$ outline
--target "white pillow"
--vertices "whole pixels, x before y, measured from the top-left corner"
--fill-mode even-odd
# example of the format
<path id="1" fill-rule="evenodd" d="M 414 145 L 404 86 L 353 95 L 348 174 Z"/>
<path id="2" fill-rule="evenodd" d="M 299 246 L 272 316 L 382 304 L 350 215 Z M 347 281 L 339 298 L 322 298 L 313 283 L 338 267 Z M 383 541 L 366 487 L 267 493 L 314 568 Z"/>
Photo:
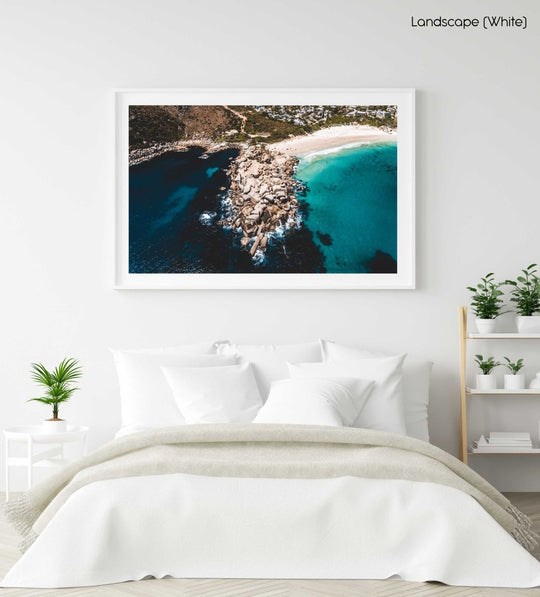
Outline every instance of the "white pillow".
<path id="1" fill-rule="evenodd" d="M 308 378 L 304 379 L 291 379 L 276 381 L 272 383 L 268 399 L 255 418 L 254 423 L 297 424 L 305 424 L 339 426 L 350 426 L 354 422 L 365 403 L 374 385 L 373 381 L 348 378 Z"/>
<path id="2" fill-rule="evenodd" d="M 203 423 L 229 423 L 252 422 L 262 405 L 262 400 L 249 362 L 245 361 L 237 365 L 209 368 L 162 367 L 163 372 L 173 392 L 178 407 L 188 424 Z"/>
<path id="3" fill-rule="evenodd" d="M 217 346 L 226 341 L 206 341 L 196 343 L 172 346 L 150 348 L 128 349 L 118 349 L 124 352 L 143 354 L 154 354 L 158 353 L 163 354 L 191 355 L 202 354 L 216 354 Z M 116 349 L 110 349 L 114 352 Z"/>
<path id="4" fill-rule="evenodd" d="M 218 344 L 217 349 L 218 354 L 229 355 L 237 355 L 243 357 L 252 363 L 253 369 L 263 401 L 267 398 L 272 382 L 290 377 L 287 366 L 287 362 L 322 362 L 322 353 L 319 341 L 307 343 L 278 345 L 272 344 L 265 345 L 247 344 L 234 344 L 224 343 Z"/>
<path id="5" fill-rule="evenodd" d="M 404 419 L 401 374 L 401 368 L 406 355 L 379 359 L 359 359 L 352 361 L 342 361 L 327 363 L 310 363 L 288 364 L 292 378 L 309 377 L 353 377 L 361 379 L 370 379 L 376 382 L 372 391 L 358 417 L 354 422 L 354 426 L 393 432 L 405 435 L 406 431 Z"/>
<path id="6" fill-rule="evenodd" d="M 228 357 L 212 354 L 189 354 L 187 347 L 178 347 L 174 349 L 163 349 L 156 352 L 149 350 L 112 350 L 118 375 L 120 394 L 122 428 L 145 428 L 184 424 L 184 419 L 175 402 L 173 394 L 163 375 L 160 367 L 170 365 L 185 366 L 214 367 L 231 365 L 237 362 L 237 358 L 233 356 Z M 198 346 L 193 350 L 199 350 Z"/>
<path id="7" fill-rule="evenodd" d="M 407 435 L 425 441 L 430 442 L 428 426 L 428 410 L 431 372 L 433 363 L 427 360 L 413 359 L 407 355 L 402 371 L 404 414 Z M 324 361 L 330 362 L 368 358 L 386 357 L 390 355 L 384 353 L 365 350 L 321 339 L 321 344 Z"/>

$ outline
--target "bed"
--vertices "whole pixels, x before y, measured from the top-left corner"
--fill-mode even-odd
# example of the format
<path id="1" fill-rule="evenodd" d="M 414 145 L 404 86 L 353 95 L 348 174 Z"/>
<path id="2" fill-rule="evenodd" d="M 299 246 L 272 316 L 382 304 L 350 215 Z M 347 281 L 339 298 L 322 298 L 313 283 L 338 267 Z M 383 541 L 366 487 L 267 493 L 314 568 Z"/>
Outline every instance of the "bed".
<path id="1" fill-rule="evenodd" d="M 430 363 L 407 361 L 405 355 L 384 355 L 327 342 L 286 346 L 240 346 L 227 343 L 144 351 L 115 351 L 124 425 L 115 440 L 54 474 L 8 506 L 9 516 L 21 534 L 23 555 L 3 579 L 2 586 L 43 588 L 98 585 L 152 577 L 381 579 L 393 577 L 416 581 L 435 580 L 449 584 L 507 587 L 540 586 L 540 563 L 528 553 L 536 543 L 528 519 L 474 471 L 428 442 L 427 409 Z"/>

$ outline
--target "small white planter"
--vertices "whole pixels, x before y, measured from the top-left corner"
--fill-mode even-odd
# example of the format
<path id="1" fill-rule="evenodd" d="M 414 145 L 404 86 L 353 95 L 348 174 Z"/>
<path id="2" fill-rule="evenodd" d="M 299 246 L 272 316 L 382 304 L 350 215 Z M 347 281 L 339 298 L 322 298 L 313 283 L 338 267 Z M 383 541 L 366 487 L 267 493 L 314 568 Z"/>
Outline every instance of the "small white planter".
<path id="1" fill-rule="evenodd" d="M 62 433 L 67 431 L 67 421 L 59 419 L 57 420 L 46 420 L 42 422 L 42 429 L 44 433 L 52 434 L 57 433 Z"/>
<path id="2" fill-rule="evenodd" d="M 497 385 L 495 375 L 491 374 L 486 375 L 482 374 L 476 374 L 476 390 L 488 391 L 495 390 Z"/>
<path id="3" fill-rule="evenodd" d="M 477 318 L 475 320 L 478 333 L 483 334 L 487 334 L 494 333 L 496 328 L 496 319 L 483 319 Z"/>
<path id="4" fill-rule="evenodd" d="M 532 389 L 536 389 L 540 390 L 540 372 L 537 372 L 535 378 L 533 378 L 529 384 L 529 388 Z"/>
<path id="5" fill-rule="evenodd" d="M 526 334 L 540 333 L 540 315 L 526 316 L 522 316 L 518 315 L 516 319 L 517 327 L 519 333 Z"/>
<path id="6" fill-rule="evenodd" d="M 504 389 L 511 390 L 520 390 L 524 389 L 525 385 L 525 380 L 523 374 L 504 374 Z"/>

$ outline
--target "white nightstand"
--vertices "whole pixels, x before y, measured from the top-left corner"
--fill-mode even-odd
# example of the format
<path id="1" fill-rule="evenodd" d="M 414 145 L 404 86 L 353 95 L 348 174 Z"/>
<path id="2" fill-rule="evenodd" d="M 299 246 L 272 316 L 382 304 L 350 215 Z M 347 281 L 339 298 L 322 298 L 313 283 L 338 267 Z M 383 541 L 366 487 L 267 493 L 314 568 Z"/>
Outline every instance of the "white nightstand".
<path id="1" fill-rule="evenodd" d="M 27 467 L 28 488 L 32 487 L 32 479 L 33 467 L 57 467 L 67 462 L 64 456 L 64 444 L 71 443 L 81 443 L 81 454 L 86 456 L 88 427 L 74 426 L 68 426 L 67 431 L 59 433 L 44 433 L 39 425 L 21 426 L 9 428 L 4 430 L 6 452 L 5 453 L 6 497 L 6 503 L 9 499 L 9 468 L 19 466 Z M 27 444 L 26 456 L 18 457 L 10 455 L 10 446 L 15 442 Z M 34 445 L 51 444 L 50 448 L 34 453 Z"/>

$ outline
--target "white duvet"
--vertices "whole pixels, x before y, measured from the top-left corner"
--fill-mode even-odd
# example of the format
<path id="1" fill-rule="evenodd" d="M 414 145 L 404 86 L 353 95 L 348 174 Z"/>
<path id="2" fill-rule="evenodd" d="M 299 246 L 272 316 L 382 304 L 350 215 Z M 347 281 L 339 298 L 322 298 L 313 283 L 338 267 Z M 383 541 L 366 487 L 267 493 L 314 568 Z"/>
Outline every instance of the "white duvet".
<path id="1" fill-rule="evenodd" d="M 178 474 L 132 477 L 94 482 L 74 493 L 3 580 L 4 587 L 61 587 L 95 585 L 141 579 L 148 576 L 240 578 L 309 578 L 382 579 L 394 576 L 413 581 L 435 580 L 454 585 L 478 585 L 504 587 L 531 587 L 540 585 L 540 563 L 516 542 L 472 497 L 455 489 L 437 484 L 397 480 L 379 480 L 348 477 L 329 479 L 274 479 L 224 478 Z"/>

